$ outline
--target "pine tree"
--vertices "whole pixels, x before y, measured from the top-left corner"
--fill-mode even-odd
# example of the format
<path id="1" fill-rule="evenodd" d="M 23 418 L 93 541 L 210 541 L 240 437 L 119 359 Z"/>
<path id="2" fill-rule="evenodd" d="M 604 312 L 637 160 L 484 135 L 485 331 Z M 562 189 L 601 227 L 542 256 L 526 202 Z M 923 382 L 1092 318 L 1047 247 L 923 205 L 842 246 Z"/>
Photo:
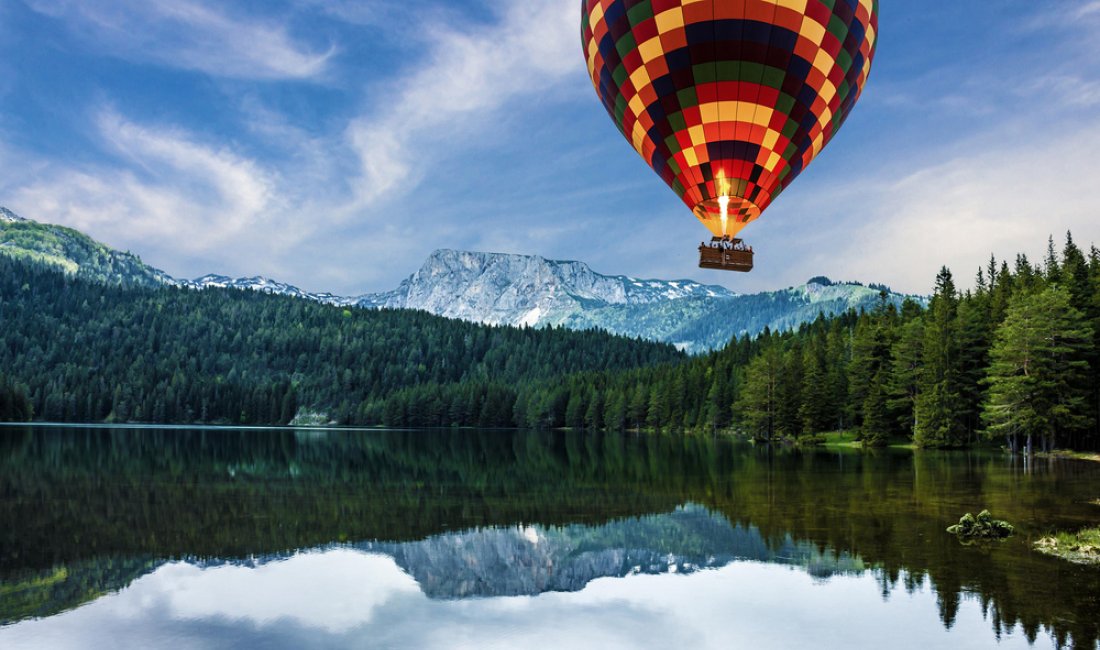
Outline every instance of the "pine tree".
<path id="1" fill-rule="evenodd" d="M 968 443 L 975 439 L 981 427 L 981 414 L 984 391 L 981 383 L 988 365 L 988 353 L 990 345 L 991 329 L 987 295 L 983 293 L 972 294 L 968 292 L 959 303 L 957 314 L 956 342 L 959 383 L 960 409 L 958 417 Z"/>
<path id="2" fill-rule="evenodd" d="M 853 424 L 858 425 L 861 431 L 864 418 L 863 407 L 866 403 L 874 383 L 879 380 L 889 378 L 890 348 L 896 335 L 897 321 L 897 312 L 892 304 L 887 303 L 885 291 L 880 296 L 880 302 L 873 313 L 862 314 L 858 323 L 852 345 L 852 358 L 848 368 L 848 377 L 850 408 Z"/>
<path id="3" fill-rule="evenodd" d="M 777 386 L 778 396 L 776 415 L 776 428 L 779 435 L 798 438 L 803 434 L 803 421 L 801 416 L 803 376 L 803 354 L 801 346 L 795 338 L 788 350 L 783 354 L 783 363 Z"/>
<path id="4" fill-rule="evenodd" d="M 641 429 L 646 421 L 649 398 L 649 394 L 644 385 L 638 384 L 632 390 L 628 408 L 628 418 L 635 429 Z"/>
<path id="5" fill-rule="evenodd" d="M 1069 290 L 1070 305 L 1082 313 L 1093 329 L 1094 333 L 1091 349 L 1084 355 L 1089 367 L 1084 386 L 1079 387 L 1086 393 L 1087 409 L 1089 426 L 1081 432 L 1081 440 L 1075 446 L 1081 446 L 1092 440 L 1100 439 L 1100 337 L 1100 295 L 1094 288 L 1092 277 L 1093 264 L 1074 243 L 1071 233 L 1067 232 L 1063 255 L 1061 284 Z"/>
<path id="6" fill-rule="evenodd" d="M 622 431 L 625 427 L 627 406 L 625 393 L 620 389 L 616 389 L 606 398 L 603 424 L 604 428 L 610 431 Z"/>
<path id="7" fill-rule="evenodd" d="M 886 366 L 882 366 L 879 370 L 870 386 L 862 408 L 864 416 L 861 428 L 861 438 L 864 446 L 876 447 L 885 445 L 893 428 L 888 409 L 886 384 L 888 383 Z"/>
<path id="8" fill-rule="evenodd" d="M 770 442 L 776 437 L 776 418 L 778 407 L 779 379 L 783 369 L 783 354 L 778 344 L 773 342 L 767 345 L 749 362 L 739 399 L 735 406 L 735 411 L 745 429 L 754 439 Z"/>
<path id="9" fill-rule="evenodd" d="M 945 266 L 937 276 L 935 293 L 931 301 L 925 323 L 922 350 L 923 365 L 915 405 L 914 441 L 920 447 L 948 447 L 961 445 L 965 440 L 965 429 L 959 419 L 964 407 L 960 393 L 957 341 L 957 312 L 958 298 L 951 273 Z"/>
<path id="10" fill-rule="evenodd" d="M 590 386 L 588 396 L 588 407 L 584 419 L 584 424 L 587 429 L 592 430 L 599 429 L 602 425 L 602 420 L 604 409 L 604 391 L 599 390 L 594 386 Z"/>
<path id="11" fill-rule="evenodd" d="M 572 428 L 579 429 L 584 426 L 584 415 L 587 409 L 582 389 L 575 387 L 570 392 L 565 415 L 566 425 Z"/>
<path id="12" fill-rule="evenodd" d="M 1053 236 L 1049 236 L 1046 256 L 1043 271 L 1043 275 L 1048 283 L 1055 283 L 1060 280 L 1062 272 L 1056 252 Z"/>
<path id="13" fill-rule="evenodd" d="M 729 406 L 730 396 L 727 387 L 726 374 L 721 367 L 716 367 L 712 373 L 711 383 L 706 397 L 705 410 L 705 418 L 707 426 L 714 432 L 727 425 L 729 420 Z"/>
<path id="14" fill-rule="evenodd" d="M 862 407 L 869 391 L 870 385 L 877 370 L 876 340 L 877 334 L 877 326 L 871 314 L 866 312 L 861 314 L 854 328 L 851 345 L 851 359 L 847 366 L 848 401 L 847 410 L 848 417 L 855 427 L 861 426 L 863 418 Z"/>
<path id="15" fill-rule="evenodd" d="M 912 438 L 915 428 L 916 402 L 918 398 L 923 365 L 922 360 L 924 337 L 924 318 L 917 316 L 901 325 L 898 339 L 892 350 L 890 392 L 891 398 L 888 402 L 888 406 L 895 416 L 902 431 Z"/>
<path id="16" fill-rule="evenodd" d="M 1006 436 L 1011 449 L 1016 449 L 1016 435 L 1026 435 L 1028 452 L 1032 449 L 1032 436 L 1039 436 L 1045 448 L 1052 449 L 1059 435 L 1088 426 L 1086 394 L 1080 389 L 1088 367 L 1082 356 L 1090 348 L 1093 333 L 1083 314 L 1071 306 L 1069 291 L 1056 285 L 1038 293 L 1021 293 L 1011 302 L 1005 321 L 998 330 L 991 354 L 992 362 L 988 374 L 989 396 L 983 413 L 990 436 Z"/>
<path id="17" fill-rule="evenodd" d="M 839 431 L 845 430 L 851 422 L 846 407 L 849 400 L 849 386 L 848 375 L 851 356 L 851 325 L 840 319 L 836 319 L 829 331 L 827 339 L 828 383 L 834 420 L 833 426 Z"/>
<path id="18" fill-rule="evenodd" d="M 803 352 L 803 370 L 802 402 L 799 414 L 802 420 L 804 429 L 811 434 L 815 434 L 827 431 L 830 427 L 835 426 L 835 421 L 826 358 L 826 338 L 823 333 L 813 337 Z"/>

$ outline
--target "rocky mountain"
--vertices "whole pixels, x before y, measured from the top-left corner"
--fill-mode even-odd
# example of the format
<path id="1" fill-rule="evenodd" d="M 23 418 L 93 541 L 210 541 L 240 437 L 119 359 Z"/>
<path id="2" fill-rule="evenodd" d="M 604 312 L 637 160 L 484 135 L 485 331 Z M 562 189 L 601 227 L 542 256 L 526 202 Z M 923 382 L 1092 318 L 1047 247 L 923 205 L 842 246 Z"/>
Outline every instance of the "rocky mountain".
<path id="1" fill-rule="evenodd" d="M 582 262 L 551 260 L 539 256 L 445 250 L 434 251 L 420 268 L 392 291 L 350 297 L 310 292 L 261 276 L 236 279 L 213 274 L 190 280 L 177 279 L 142 262 L 137 256 L 112 249 L 75 230 L 28 220 L 0 207 L 0 252 L 57 266 L 73 274 L 96 281 L 147 287 L 169 285 L 201 289 L 214 287 L 256 290 L 344 306 L 422 310 L 441 316 L 496 325 L 544 327 L 553 325 L 577 329 L 601 328 L 613 333 L 668 342 L 694 354 L 722 347 L 733 337 L 756 334 L 765 328 L 789 330 L 820 315 L 876 306 L 884 290 L 888 301 L 898 306 L 907 298 L 923 301 L 920 297 L 897 294 L 883 287 L 815 278 L 800 286 L 754 294 L 739 294 L 717 285 L 707 285 L 691 280 L 658 280 L 599 274 Z"/>
<path id="2" fill-rule="evenodd" d="M 816 318 L 820 312 L 828 315 L 854 308 L 872 308 L 886 289 L 888 301 L 898 306 L 907 298 L 922 299 L 894 293 L 885 288 L 854 283 L 836 283 L 820 277 L 793 288 L 754 294 L 738 294 L 718 285 L 706 285 L 690 280 L 656 280 L 598 274 L 582 262 L 550 260 L 536 256 L 440 250 L 432 253 L 422 267 L 392 291 L 359 297 L 358 306 L 418 309 L 445 316 L 497 325 L 560 326 L 579 329 L 601 328 L 617 334 L 667 341 L 689 352 L 700 352 L 721 347 L 733 337 L 761 332 L 764 328 L 789 329 Z"/>
<path id="3" fill-rule="evenodd" d="M 705 285 L 689 280 L 672 281 L 640 280 L 624 276 L 608 276 L 594 272 L 585 263 L 574 261 L 553 261 L 537 256 L 445 250 L 437 250 L 431 254 L 418 271 L 404 281 L 393 291 L 359 297 L 359 306 L 418 309 L 449 317 L 501 325 L 532 326 L 562 323 L 565 315 L 591 308 L 612 305 L 648 305 L 690 298 L 722 298 L 736 295 L 723 287 Z"/>

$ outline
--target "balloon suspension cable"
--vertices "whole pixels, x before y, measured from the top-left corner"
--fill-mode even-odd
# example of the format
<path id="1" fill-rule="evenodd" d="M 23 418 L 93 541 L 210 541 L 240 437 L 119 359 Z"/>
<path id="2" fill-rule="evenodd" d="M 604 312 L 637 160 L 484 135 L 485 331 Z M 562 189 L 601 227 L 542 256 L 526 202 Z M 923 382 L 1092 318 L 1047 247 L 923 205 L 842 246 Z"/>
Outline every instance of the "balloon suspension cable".
<path id="1" fill-rule="evenodd" d="M 718 201 L 720 209 L 720 217 L 722 225 L 722 232 L 724 238 L 727 234 L 728 214 L 728 210 L 730 199 L 730 197 L 726 195 L 718 196 Z"/>

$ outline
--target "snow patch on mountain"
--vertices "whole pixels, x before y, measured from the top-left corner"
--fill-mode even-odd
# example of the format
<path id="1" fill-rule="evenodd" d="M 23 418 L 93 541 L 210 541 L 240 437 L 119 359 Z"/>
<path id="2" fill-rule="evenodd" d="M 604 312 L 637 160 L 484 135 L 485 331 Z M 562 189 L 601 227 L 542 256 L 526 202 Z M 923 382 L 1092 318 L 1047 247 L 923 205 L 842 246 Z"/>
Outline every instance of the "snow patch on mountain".
<path id="1" fill-rule="evenodd" d="M 718 285 L 708 285 L 685 279 L 671 281 L 599 274 L 580 261 L 552 260 L 540 256 L 448 250 L 433 251 L 420 268 L 391 291 L 349 297 L 307 291 L 264 276 L 237 278 L 212 273 L 192 280 L 177 279 L 146 264 L 134 255 L 113 250 L 75 230 L 33 222 L 0 206 L 0 219 L 19 239 L 0 239 L 0 249 L 5 253 L 44 262 L 94 281 L 145 287 L 176 286 L 198 290 L 215 289 L 250 290 L 305 299 L 345 307 L 412 309 L 447 317 L 488 324 L 527 327 L 563 326 L 574 329 L 600 328 L 616 334 L 667 342 L 693 354 L 722 347 L 735 337 L 757 334 L 765 328 L 784 330 L 794 328 L 823 314 L 830 315 L 853 309 L 872 309 L 884 300 L 897 306 L 909 297 L 923 304 L 924 298 L 897 294 L 875 285 L 835 282 L 819 276 L 800 286 L 755 294 L 740 294 Z"/>
<path id="2" fill-rule="evenodd" d="M 739 294 L 717 285 L 706 285 L 690 280 L 660 280 L 598 274 L 582 262 L 551 260 L 538 256 L 443 250 L 433 252 L 419 270 L 390 292 L 360 296 L 356 303 L 360 307 L 417 309 L 443 316 L 496 325 L 531 326 L 563 326 L 576 329 L 602 328 L 613 333 L 669 342 L 688 352 L 700 352 L 724 346 L 733 337 L 757 334 L 765 328 L 788 330 L 817 317 L 860 308 L 873 308 L 880 300 L 880 289 L 855 283 L 835 283 L 825 278 L 815 278 L 804 285 L 762 294 Z M 898 306 L 908 297 L 887 291 L 886 301 Z"/>
<path id="3" fill-rule="evenodd" d="M 291 296 L 339 306 L 346 306 L 353 305 L 358 299 L 339 296 L 329 293 L 315 293 L 307 292 L 293 285 L 281 282 L 262 276 L 257 276 L 245 278 L 231 278 L 227 276 L 215 274 L 208 274 L 192 280 L 173 280 L 175 285 L 199 290 L 213 288 L 221 288 L 258 291 L 271 294 Z"/>
<path id="4" fill-rule="evenodd" d="M 176 283 L 196 289 L 229 288 L 292 296 L 340 306 L 422 310 L 436 315 L 487 324 L 526 327 L 562 326 L 574 329 L 603 329 L 616 334 L 669 342 L 685 352 L 698 353 L 722 347 L 735 337 L 757 334 L 766 327 L 775 330 L 793 329 L 823 313 L 829 315 L 852 309 L 873 308 L 882 300 L 882 289 L 855 283 L 839 283 L 818 277 L 800 286 L 756 294 L 739 294 L 718 285 L 707 285 L 691 280 L 661 280 L 599 274 L 582 262 L 547 259 L 539 256 L 448 250 L 433 251 L 420 268 L 391 291 L 351 297 L 312 293 L 262 276 L 235 279 L 216 274 Z M 923 303 L 923 298 L 886 292 L 886 301 L 897 306 L 908 297 Z"/>
<path id="5" fill-rule="evenodd" d="M 664 281 L 598 274 L 583 262 L 550 260 L 539 256 L 444 250 L 437 250 L 430 255 L 421 268 L 393 291 L 359 297 L 359 306 L 417 309 L 444 316 L 497 325 L 533 326 L 560 323 L 571 313 L 611 305 L 642 305 L 699 296 L 715 297 L 736 295 L 723 287 L 704 285 L 690 280 Z"/>

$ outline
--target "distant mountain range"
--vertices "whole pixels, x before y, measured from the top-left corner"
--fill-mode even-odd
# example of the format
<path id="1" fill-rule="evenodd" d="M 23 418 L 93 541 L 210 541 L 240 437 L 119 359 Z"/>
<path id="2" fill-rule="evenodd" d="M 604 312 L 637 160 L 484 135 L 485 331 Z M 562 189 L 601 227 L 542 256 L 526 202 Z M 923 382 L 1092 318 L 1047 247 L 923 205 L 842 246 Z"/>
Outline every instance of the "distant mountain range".
<path id="1" fill-rule="evenodd" d="M 198 289 L 217 287 L 256 290 L 343 306 L 423 310 L 441 316 L 490 324 L 539 327 L 553 325 L 577 329 L 601 328 L 617 334 L 669 342 L 691 353 L 722 347 L 733 337 L 762 331 L 793 328 L 818 316 L 875 306 L 884 290 L 888 301 L 898 305 L 908 297 L 923 302 L 923 298 L 895 293 L 883 287 L 815 278 L 800 286 L 753 294 L 738 294 L 718 285 L 704 285 L 692 280 L 662 280 L 602 275 L 581 262 L 549 260 L 538 256 L 444 250 L 434 251 L 419 269 L 392 291 L 348 297 L 327 293 L 312 293 L 265 277 L 237 278 L 210 274 L 192 280 L 178 279 L 142 262 L 137 256 L 115 250 L 73 229 L 34 222 L 0 207 L 0 253 L 47 263 L 93 281 L 143 287 L 180 286 Z"/>
<path id="2" fill-rule="evenodd" d="M 661 280 L 601 275 L 582 262 L 549 260 L 536 256 L 439 250 L 431 254 L 419 270 L 390 292 L 361 296 L 353 303 L 360 306 L 418 309 L 445 316 L 491 324 L 540 326 L 553 325 L 579 329 L 598 327 L 617 334 L 669 342 L 692 353 L 723 347 L 733 336 L 758 333 L 766 327 L 779 330 L 793 328 L 818 316 L 874 306 L 885 289 L 889 301 L 899 306 L 907 297 L 923 302 L 923 298 L 890 292 L 887 288 L 850 283 L 835 283 L 825 278 L 815 278 L 801 286 L 754 294 L 738 294 L 718 285 L 704 285 L 692 280 Z"/>

